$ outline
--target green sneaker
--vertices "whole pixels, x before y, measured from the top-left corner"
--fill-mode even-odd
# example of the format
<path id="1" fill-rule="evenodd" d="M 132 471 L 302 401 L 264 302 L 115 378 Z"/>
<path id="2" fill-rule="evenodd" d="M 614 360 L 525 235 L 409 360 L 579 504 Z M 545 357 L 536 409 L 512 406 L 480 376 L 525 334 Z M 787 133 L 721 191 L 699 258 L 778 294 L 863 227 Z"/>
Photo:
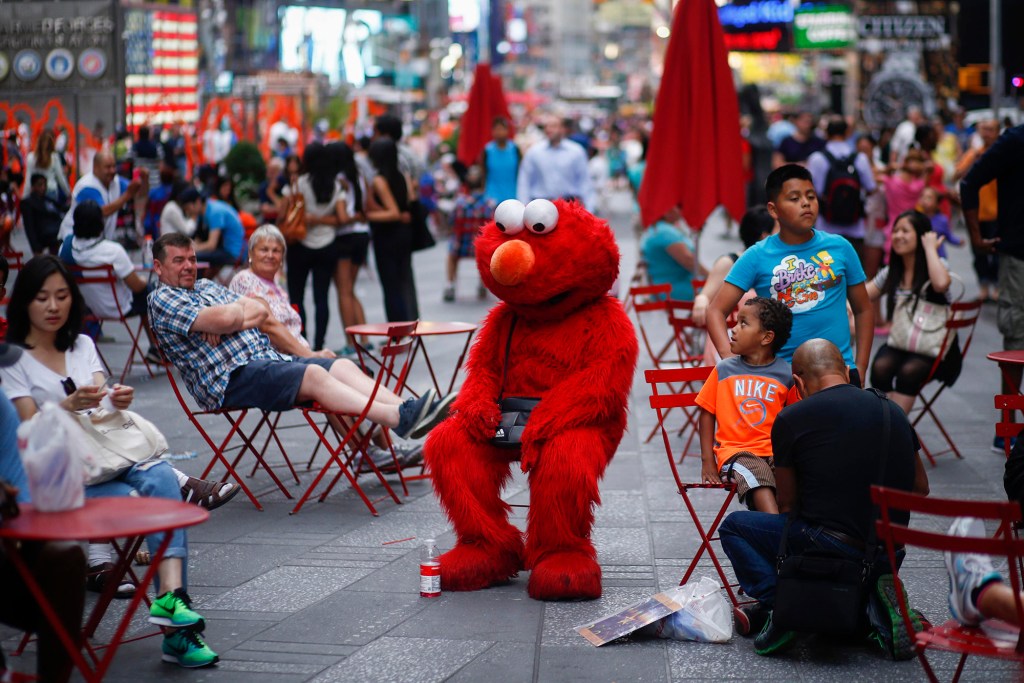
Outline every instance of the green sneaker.
<path id="1" fill-rule="evenodd" d="M 191 627 L 193 631 L 202 632 L 205 626 L 203 619 L 199 614 L 191 609 L 191 600 L 183 588 L 179 588 L 174 591 L 166 593 L 152 602 L 149 621 L 154 624 L 174 628 Z"/>
<path id="2" fill-rule="evenodd" d="M 772 616 L 769 615 L 760 633 L 755 639 L 754 644 L 755 653 L 762 656 L 767 656 L 783 652 L 791 647 L 795 641 L 796 633 L 792 631 L 786 631 L 776 626 L 773 622 Z"/>
<path id="3" fill-rule="evenodd" d="M 218 655 L 207 646 L 196 631 L 188 629 L 180 629 L 165 635 L 162 645 L 162 661 L 174 663 L 186 668 L 199 668 L 213 665 L 219 661 Z"/>

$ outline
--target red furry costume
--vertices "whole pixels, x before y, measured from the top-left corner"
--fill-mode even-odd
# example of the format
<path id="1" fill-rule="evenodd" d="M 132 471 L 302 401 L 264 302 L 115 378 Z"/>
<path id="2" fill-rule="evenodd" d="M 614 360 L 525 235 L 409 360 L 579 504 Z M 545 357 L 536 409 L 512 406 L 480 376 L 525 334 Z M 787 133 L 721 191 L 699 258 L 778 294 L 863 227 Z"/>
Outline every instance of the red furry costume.
<path id="1" fill-rule="evenodd" d="M 502 301 L 487 316 L 468 358 L 466 380 L 452 408 L 452 415 L 431 432 L 424 449 L 436 494 L 457 532 L 457 545 L 441 557 L 441 586 L 447 590 L 474 590 L 505 582 L 523 568 L 532 570 L 527 590 L 534 599 L 598 598 L 601 594 L 601 572 L 590 537 L 595 505 L 600 503 L 598 484 L 623 435 L 638 349 L 634 329 L 618 300 L 606 294 L 618 274 L 619 253 L 610 228 L 576 203 L 535 201 L 526 209 L 526 228 L 488 223 L 476 241 L 476 260 L 484 285 Z M 512 317 L 516 319 L 503 395 L 541 398 L 523 432 L 521 450 L 498 449 L 490 443 L 501 415 L 497 403 Z M 510 476 L 510 463 L 520 455 L 522 471 L 529 473 L 530 501 L 525 546 L 522 533 L 507 521 L 509 506 L 499 497 Z M 533 219 L 543 216 L 550 225 L 552 215 L 558 220 L 552 229 Z"/>

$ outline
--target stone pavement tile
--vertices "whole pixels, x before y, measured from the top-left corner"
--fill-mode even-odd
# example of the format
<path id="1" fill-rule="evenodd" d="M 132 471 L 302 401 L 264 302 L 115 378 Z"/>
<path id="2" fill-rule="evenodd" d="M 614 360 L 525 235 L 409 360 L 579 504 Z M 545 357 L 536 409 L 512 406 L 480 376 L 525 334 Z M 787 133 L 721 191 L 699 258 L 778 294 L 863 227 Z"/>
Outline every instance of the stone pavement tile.
<path id="1" fill-rule="evenodd" d="M 602 566 L 613 565 L 634 565 L 652 562 L 649 537 L 645 528 L 621 528 L 595 527 L 592 532 L 591 537 L 597 551 L 598 559 Z"/>
<path id="2" fill-rule="evenodd" d="M 203 586 L 234 587 L 246 582 L 285 562 L 295 556 L 297 549 L 288 545 L 235 543 L 225 544 L 202 544 L 192 543 L 190 549 L 189 572 L 192 586 L 198 586 L 201 580 Z M 193 557 L 192 551 L 196 551 Z"/>
<path id="3" fill-rule="evenodd" d="M 700 546 L 701 541 L 697 534 L 696 529 L 691 519 L 687 516 L 684 521 L 667 523 L 649 523 L 649 527 L 654 547 L 654 556 L 659 559 L 668 558 L 692 558 Z M 702 518 L 702 522 L 706 531 L 712 519 Z"/>
<path id="4" fill-rule="evenodd" d="M 498 642 L 461 669 L 453 676 L 447 679 L 447 683 L 478 683 L 483 680 L 492 683 L 520 683 L 533 680 L 534 664 L 536 657 L 536 647 L 535 643 Z"/>
<path id="5" fill-rule="evenodd" d="M 441 639 L 383 637 L 362 648 L 352 656 L 312 679 L 313 683 L 327 683 L 357 681 L 388 681 L 392 683 L 427 683 L 444 681 L 468 664 L 493 644 L 485 641 L 464 641 Z"/>
<path id="6" fill-rule="evenodd" d="M 766 658 L 757 656 L 753 651 L 753 641 L 735 635 L 730 642 L 722 644 L 712 644 L 666 640 L 671 676 L 672 681 L 708 678 L 717 680 L 750 679 L 773 681 L 792 681 L 797 679 L 798 669 L 793 662 L 783 658 Z"/>
<path id="7" fill-rule="evenodd" d="M 597 648 L 580 638 L 580 643 L 574 646 L 543 645 L 540 650 L 537 681 L 557 681 L 561 683 L 603 681 L 667 681 L 663 641 L 651 640 L 636 642 L 613 643 Z"/>
<path id="8" fill-rule="evenodd" d="M 421 599 L 422 609 L 389 632 L 388 636 L 401 637 L 422 637 L 439 636 L 460 640 L 483 640 L 503 643 L 514 642 L 536 643 L 545 610 L 545 604 L 529 598 L 525 591 L 503 590 L 499 588 L 475 592 L 446 592 L 438 599 Z"/>
<path id="9" fill-rule="evenodd" d="M 419 551 L 411 551 L 406 555 L 401 557 L 379 569 L 369 571 L 366 575 L 346 588 L 346 593 L 354 591 L 362 591 L 386 593 L 409 593 L 418 596 L 419 592 Z"/>
<path id="10" fill-rule="evenodd" d="M 290 566 L 275 568 L 252 580 L 219 596 L 200 602 L 197 607 L 201 613 L 203 609 L 226 609 L 255 612 L 293 612 L 304 608 L 347 586 L 366 575 L 370 570 L 363 568 L 341 568 L 295 567 Z"/>
<path id="11" fill-rule="evenodd" d="M 601 490 L 601 504 L 595 511 L 595 525 L 599 527 L 645 527 L 646 519 L 646 513 L 642 491 L 638 490 Z"/>
<path id="12" fill-rule="evenodd" d="M 579 626 L 594 622 L 603 616 L 614 613 L 630 605 L 649 597 L 657 592 L 651 588 L 631 588 L 605 587 L 601 598 L 592 601 L 578 602 L 550 602 L 545 604 L 541 645 L 573 648 L 580 645 L 592 646 L 574 629 Z"/>
<path id="13" fill-rule="evenodd" d="M 185 673 L 198 673 L 194 671 L 189 672 L 175 665 L 161 661 L 161 636 L 156 636 L 124 644 L 119 647 L 106 680 L 126 681 L 176 680 L 179 676 L 185 681 Z M 271 622 L 246 621 L 234 619 L 208 620 L 207 627 L 203 637 L 211 648 L 221 656 L 239 644 L 256 636 L 269 626 Z M 210 680 L 209 674 L 216 669 L 203 670 L 199 678 L 187 680 Z M 147 624 L 150 632 L 157 627 Z M 215 680 L 223 680 L 218 675 Z"/>
<path id="14" fill-rule="evenodd" d="M 635 451 L 631 452 L 625 449 L 624 445 L 621 445 L 615 456 L 607 468 L 601 486 L 602 494 L 609 491 L 624 490 L 637 490 L 642 488 L 643 473 L 638 464 L 638 455 Z"/>
<path id="15" fill-rule="evenodd" d="M 339 591 L 294 614 L 260 634 L 260 640 L 294 644 L 317 643 L 328 645 L 364 645 L 385 634 L 426 607 L 427 600 L 411 594 Z"/>
<path id="16" fill-rule="evenodd" d="M 425 538 L 437 538 L 448 530 L 449 524 L 442 512 L 438 511 L 431 513 L 425 512 L 411 515 L 399 514 L 387 515 L 377 518 L 362 526 L 340 536 L 335 543 L 342 545 L 377 547 L 386 542 L 414 537 L 421 542 Z"/>

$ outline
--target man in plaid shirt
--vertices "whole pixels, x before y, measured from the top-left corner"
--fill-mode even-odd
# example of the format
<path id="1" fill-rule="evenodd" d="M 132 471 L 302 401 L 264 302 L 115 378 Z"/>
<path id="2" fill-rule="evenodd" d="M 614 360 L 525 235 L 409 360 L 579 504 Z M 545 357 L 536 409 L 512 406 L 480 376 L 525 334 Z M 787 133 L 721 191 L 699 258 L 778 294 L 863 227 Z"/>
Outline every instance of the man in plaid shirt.
<path id="1" fill-rule="evenodd" d="M 244 408 L 283 411 L 305 402 L 315 401 L 328 410 L 357 414 L 364 409 L 375 384 L 352 361 L 322 357 L 300 358 L 279 353 L 272 346 L 267 333 L 282 325 L 261 300 L 240 296 L 209 280 L 196 280 L 197 262 L 192 239 L 178 233 L 169 233 L 154 243 L 154 270 L 162 285 L 149 295 L 150 322 L 162 350 L 181 373 L 191 394 L 203 409 Z M 389 428 L 401 438 L 420 438 L 445 417 L 454 394 L 439 399 L 431 389 L 418 399 L 403 400 L 382 386 L 370 407 L 368 419 Z"/>

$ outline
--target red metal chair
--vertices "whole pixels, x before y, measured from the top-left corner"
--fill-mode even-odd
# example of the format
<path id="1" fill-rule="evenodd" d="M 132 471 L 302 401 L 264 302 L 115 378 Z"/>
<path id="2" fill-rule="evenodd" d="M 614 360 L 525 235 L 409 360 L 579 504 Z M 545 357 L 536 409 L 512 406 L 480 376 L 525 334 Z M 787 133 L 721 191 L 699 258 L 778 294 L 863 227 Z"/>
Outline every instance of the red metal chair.
<path id="1" fill-rule="evenodd" d="M 1001 411 L 1001 421 L 995 424 L 995 435 L 1004 439 L 1004 452 L 1008 459 L 1012 448 L 1012 440 L 1017 438 L 1024 427 L 1023 423 L 1015 421 L 1015 411 L 1021 411 L 1024 415 L 1024 395 L 1019 394 L 1001 395 L 994 396 L 994 405 L 996 409 Z"/>
<path id="2" fill-rule="evenodd" d="M 131 341 L 131 345 L 125 365 L 120 375 L 119 381 L 123 382 L 135 361 L 136 355 L 141 360 L 150 377 L 155 377 L 154 373 L 140 345 L 145 331 L 141 315 L 138 324 L 133 331 L 132 326 L 125 312 L 122 308 L 118 297 L 117 286 L 120 279 L 115 274 L 111 265 L 107 265 L 89 268 L 72 265 L 67 265 L 68 270 L 75 278 L 78 285 L 99 285 L 109 287 L 113 300 L 117 307 L 119 317 L 103 317 L 96 314 L 96 319 L 104 322 L 108 321 L 120 323 L 126 330 Z M 101 361 L 108 368 L 108 374 L 112 374 L 110 367 L 97 343 L 96 349 Z"/>
<path id="3" fill-rule="evenodd" d="M 922 402 L 920 407 L 915 407 L 911 412 L 918 411 L 911 424 L 918 433 L 922 449 L 932 465 L 935 466 L 935 456 L 951 452 L 958 458 L 962 456 L 954 441 L 940 420 L 934 409 L 935 402 L 952 383 L 940 382 L 937 388 L 929 397 L 923 388 L 919 395 Z M 947 333 L 941 350 L 930 370 L 928 378 L 923 386 L 927 387 L 935 378 L 942 359 L 946 352 L 958 337 L 958 332 L 962 330 L 966 333 L 961 341 L 961 353 L 965 360 L 971 346 L 975 329 L 981 313 L 982 300 L 966 302 L 955 302 L 950 305 L 950 317 L 946 324 Z M 930 417 L 948 445 L 948 449 L 935 453 L 931 452 L 920 437 L 918 426 L 926 415 Z"/>
<path id="4" fill-rule="evenodd" d="M 630 279 L 627 291 L 627 295 L 623 304 L 624 309 L 627 314 L 633 309 L 634 303 L 633 297 L 628 293 L 632 289 L 649 285 L 650 283 L 647 264 L 641 255 L 639 255 L 635 269 Z"/>
<path id="5" fill-rule="evenodd" d="M 1024 607 L 1020 595 L 1022 586 L 1019 563 L 1024 555 L 1024 541 L 1013 537 L 1012 528 L 1022 522 L 1022 509 L 1016 502 L 999 502 L 927 498 L 916 494 L 873 486 L 871 490 L 872 500 L 879 506 L 880 518 L 876 523 L 877 537 L 885 543 L 891 566 L 895 568 L 895 550 L 898 545 L 915 546 L 945 552 L 986 554 L 1006 559 L 1009 584 L 1013 591 L 1018 624 L 1024 623 Z M 952 679 L 954 683 L 959 680 L 968 656 L 975 655 L 1016 660 L 1024 664 L 1024 633 L 1018 627 L 1002 622 L 990 622 L 1005 634 L 1012 636 L 1015 642 L 995 638 L 980 627 L 967 627 L 952 619 L 940 625 L 933 625 L 915 633 L 910 617 L 908 604 L 902 591 L 897 591 L 900 615 L 927 677 L 934 682 L 938 679 L 926 657 L 927 650 L 946 651 L 961 654 Z M 947 519 L 962 516 L 975 517 L 997 524 L 995 538 L 958 537 L 937 532 L 909 528 L 892 520 L 894 511 L 904 511 L 916 515 L 928 515 Z"/>
<path id="6" fill-rule="evenodd" d="M 269 411 L 259 411 L 261 416 L 254 427 L 247 430 L 242 427 L 250 409 L 193 410 L 176 382 L 171 364 L 167 363 L 164 368 L 172 389 L 183 411 L 212 451 L 212 457 L 200 477 L 206 479 L 219 461 L 226 469 L 225 479 L 234 479 L 256 508 L 262 512 L 264 508 L 236 470 L 246 452 L 252 453 L 260 467 L 266 471 L 279 489 L 290 500 L 292 495 L 265 459 L 265 451 L 271 437 L 276 442 L 283 456 L 285 463 L 297 485 L 299 479 L 285 449 L 276 435 L 277 421 L 272 419 Z M 215 441 L 199 419 L 210 416 L 222 416 L 231 426 L 222 440 Z M 253 442 L 264 427 L 269 431 L 269 437 L 261 450 L 257 450 Z M 237 450 L 234 459 L 229 461 L 228 454 Z M 237 445 L 231 445 L 237 435 L 241 443 Z"/>
<path id="7" fill-rule="evenodd" d="M 685 482 L 680 475 L 668 433 L 664 426 L 664 412 L 672 408 L 696 408 L 695 399 L 700 390 L 696 387 L 705 381 L 713 370 L 712 366 L 645 371 L 645 378 L 651 387 L 650 406 L 657 412 L 665 451 L 679 493 L 695 526 L 701 542 L 679 584 L 685 584 L 696 569 L 704 553 L 708 555 L 732 604 L 735 618 L 745 623 L 749 623 L 739 608 L 757 602 L 752 599 L 741 599 L 741 591 L 737 582 L 731 581 L 725 572 L 712 543 L 719 540 L 717 530 L 736 495 L 736 484 L 710 484 Z M 717 489 L 724 491 L 725 496 L 717 513 L 709 524 L 705 525 L 701 520 L 691 495 L 694 490 L 704 490 Z M 659 393 L 659 385 L 670 387 L 680 383 L 695 389 L 686 393 Z M 691 442 L 688 441 L 680 459 L 681 463 Z"/>
<path id="8" fill-rule="evenodd" d="M 373 503 L 390 497 L 397 505 L 402 503 L 379 468 L 366 453 L 375 430 L 381 429 L 392 455 L 393 467 L 398 474 L 404 495 L 408 495 L 408 488 L 392 444 L 388 428 L 370 422 L 367 418 L 372 403 L 382 386 L 400 396 L 406 381 L 416 339 L 413 335 L 418 322 L 392 324 L 388 330 L 388 342 L 377 352 L 381 365 L 375 376 L 375 385 L 363 409 L 358 413 L 346 413 L 327 410 L 320 406 L 302 409 L 304 416 L 327 452 L 327 460 L 291 512 L 295 514 L 300 510 L 330 469 L 337 464 L 339 471 L 319 496 L 319 502 L 323 502 L 343 475 L 374 516 L 379 515 Z M 369 468 L 383 486 L 387 495 L 372 502 L 357 480 L 359 474 Z M 329 428 L 321 427 L 317 419 L 322 416 L 332 417 Z"/>

